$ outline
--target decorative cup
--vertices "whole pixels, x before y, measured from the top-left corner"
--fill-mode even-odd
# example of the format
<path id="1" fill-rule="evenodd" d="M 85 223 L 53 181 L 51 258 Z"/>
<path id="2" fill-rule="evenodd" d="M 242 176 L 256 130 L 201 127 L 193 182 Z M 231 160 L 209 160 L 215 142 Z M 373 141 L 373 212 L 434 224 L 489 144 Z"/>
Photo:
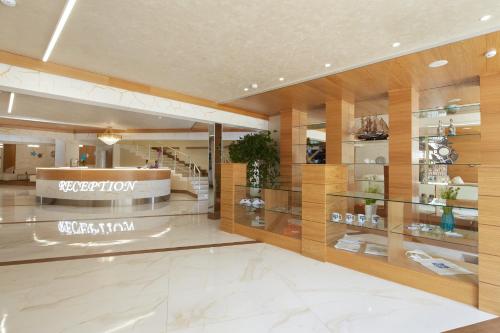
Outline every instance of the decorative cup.
<path id="1" fill-rule="evenodd" d="M 334 222 L 341 222 L 342 220 L 342 214 L 338 213 L 339 212 L 335 212 L 331 214 L 331 221 Z"/>
<path id="2" fill-rule="evenodd" d="M 346 224 L 353 224 L 354 221 L 355 223 L 355 215 L 354 215 L 350 213 L 346 213 L 345 216 L 345 220 Z"/>
<path id="3" fill-rule="evenodd" d="M 373 216 L 372 214 L 371 222 L 372 224 L 377 225 L 380 221 L 380 216 L 375 214 Z"/>
<path id="4" fill-rule="evenodd" d="M 366 221 L 366 217 L 365 214 L 358 214 L 358 221 L 359 225 L 364 225 Z"/>

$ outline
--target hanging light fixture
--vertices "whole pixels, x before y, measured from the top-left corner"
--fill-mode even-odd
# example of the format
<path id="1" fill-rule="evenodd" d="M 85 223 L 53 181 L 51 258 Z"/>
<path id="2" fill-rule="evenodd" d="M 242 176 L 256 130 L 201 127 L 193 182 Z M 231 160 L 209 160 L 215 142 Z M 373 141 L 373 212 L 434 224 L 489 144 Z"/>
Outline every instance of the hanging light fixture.
<path id="1" fill-rule="evenodd" d="M 107 145 L 112 145 L 116 143 L 122 139 L 122 136 L 120 135 L 115 134 L 111 132 L 111 127 L 109 127 L 103 132 L 105 133 L 101 133 L 97 134 L 97 138 L 103 142 Z"/>

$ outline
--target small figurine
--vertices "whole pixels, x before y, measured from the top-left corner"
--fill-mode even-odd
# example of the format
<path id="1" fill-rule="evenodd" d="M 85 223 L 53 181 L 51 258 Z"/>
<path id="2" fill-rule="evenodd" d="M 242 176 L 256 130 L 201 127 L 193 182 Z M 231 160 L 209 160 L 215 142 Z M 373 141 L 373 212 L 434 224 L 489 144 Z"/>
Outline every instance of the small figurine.
<path id="1" fill-rule="evenodd" d="M 444 129 L 442 123 L 442 122 L 440 119 L 438 124 L 437 131 L 437 136 L 444 136 Z"/>
<path id="2" fill-rule="evenodd" d="M 450 122 L 448 135 L 451 136 L 455 136 L 456 134 L 456 128 L 453 123 L 453 118 L 452 120 L 451 117 L 449 122 Z"/>

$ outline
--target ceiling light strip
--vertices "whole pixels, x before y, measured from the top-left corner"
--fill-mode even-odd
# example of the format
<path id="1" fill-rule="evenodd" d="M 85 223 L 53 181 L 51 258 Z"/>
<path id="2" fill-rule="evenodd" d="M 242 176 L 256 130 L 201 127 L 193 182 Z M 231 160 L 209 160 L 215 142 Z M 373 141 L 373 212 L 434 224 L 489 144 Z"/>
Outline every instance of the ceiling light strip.
<path id="1" fill-rule="evenodd" d="M 12 113 L 13 103 L 14 103 L 15 93 L 11 92 L 10 95 L 9 100 L 7 113 L 10 114 Z"/>
<path id="2" fill-rule="evenodd" d="M 47 62 L 56 44 L 65 25 L 70 15 L 77 0 L 67 0 L 67 1 L 62 14 L 59 20 L 48 45 L 43 57 L 43 62 Z"/>

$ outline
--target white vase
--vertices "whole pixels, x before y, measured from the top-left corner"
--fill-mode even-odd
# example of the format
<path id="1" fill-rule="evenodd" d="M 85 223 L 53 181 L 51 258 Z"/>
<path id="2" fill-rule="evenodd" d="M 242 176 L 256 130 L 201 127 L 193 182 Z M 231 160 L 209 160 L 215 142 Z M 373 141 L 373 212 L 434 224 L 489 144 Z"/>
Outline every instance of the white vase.
<path id="1" fill-rule="evenodd" d="M 261 188 L 259 187 L 250 187 L 249 192 L 251 197 L 260 197 L 261 195 Z"/>
<path id="2" fill-rule="evenodd" d="M 371 217 L 377 213 L 377 205 L 375 204 L 365 204 L 365 213 L 366 219 L 367 221 L 371 221 Z"/>

